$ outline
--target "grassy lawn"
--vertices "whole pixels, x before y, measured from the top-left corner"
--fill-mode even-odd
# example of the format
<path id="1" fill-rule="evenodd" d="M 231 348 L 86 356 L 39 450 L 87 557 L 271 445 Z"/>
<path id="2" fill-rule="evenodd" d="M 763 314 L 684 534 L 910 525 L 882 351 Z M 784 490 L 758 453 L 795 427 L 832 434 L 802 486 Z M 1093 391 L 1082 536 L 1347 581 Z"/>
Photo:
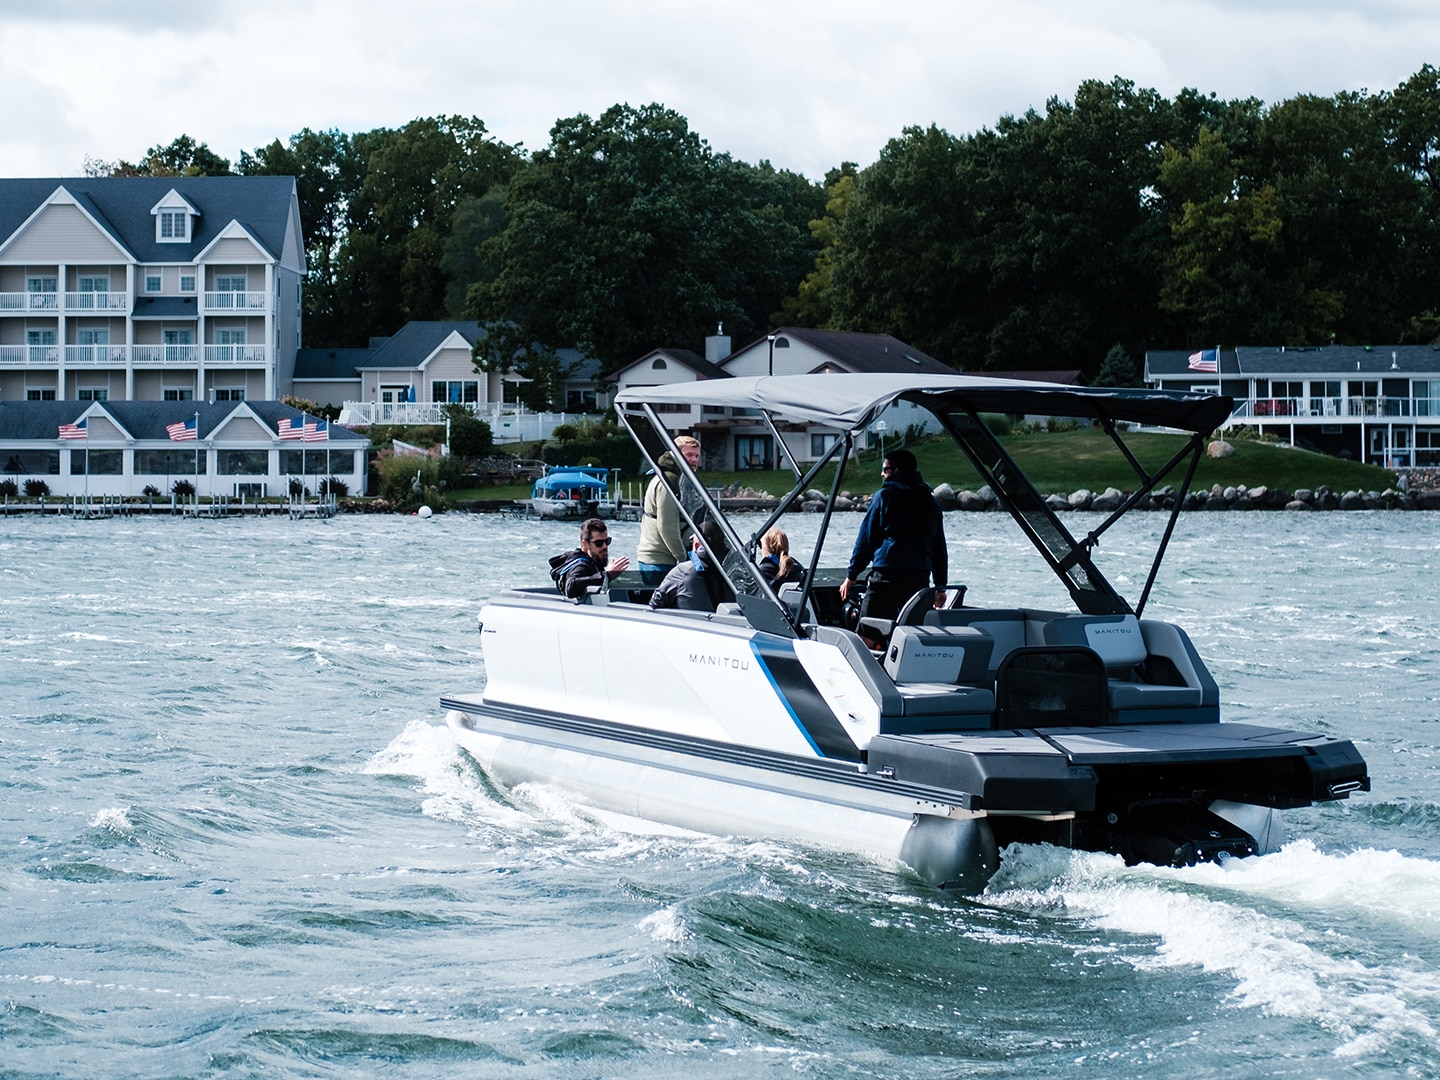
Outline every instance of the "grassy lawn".
<path id="1" fill-rule="evenodd" d="M 1232 443 L 1236 454 L 1222 459 L 1201 458 L 1194 483 L 1195 488 L 1236 485 L 1277 487 L 1290 490 L 1328 486 L 1335 490 L 1383 490 L 1394 485 L 1395 475 L 1380 468 L 1269 443 L 1239 440 Z M 1002 441 L 1043 494 L 1067 493 L 1083 488 L 1099 491 L 1109 487 L 1132 491 L 1137 485 L 1133 470 L 1099 429 L 1006 436 Z M 913 446 L 923 475 L 932 486 L 946 481 L 957 490 L 977 488 L 980 480 L 958 449 L 947 438 Z M 788 491 L 793 479 L 788 471 L 703 472 L 706 484 L 721 488 L 733 484 L 778 495 Z M 1135 457 L 1148 467 L 1158 467 L 1184 445 L 1184 436 L 1140 433 L 1126 436 Z M 879 456 L 871 451 L 846 468 L 844 487 L 853 491 L 869 491 L 879 487 Z M 456 498 L 496 500 L 528 498 L 529 484 L 456 493 Z M 833 468 L 822 473 L 815 486 L 827 491 L 833 477 Z M 1183 477 L 1183 465 L 1167 481 L 1176 485 Z"/>

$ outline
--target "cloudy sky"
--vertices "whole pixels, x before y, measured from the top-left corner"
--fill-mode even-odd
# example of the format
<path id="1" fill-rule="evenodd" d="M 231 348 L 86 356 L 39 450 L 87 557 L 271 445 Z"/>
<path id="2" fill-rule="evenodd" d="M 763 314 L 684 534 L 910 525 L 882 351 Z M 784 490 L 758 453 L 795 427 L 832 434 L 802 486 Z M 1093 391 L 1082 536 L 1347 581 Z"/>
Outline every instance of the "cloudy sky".
<path id="1" fill-rule="evenodd" d="M 599 113 L 612 104 L 660 102 L 682 113 L 713 148 L 751 162 L 763 159 L 817 179 L 844 159 L 867 165 L 904 126 L 935 124 L 960 135 L 1073 93 L 1080 80 L 1123 77 L 1171 96 L 1183 87 L 1273 102 L 1302 93 L 1392 89 L 1427 62 L 1440 65 L 1440 5 L 1433 0 L 604 0 L 47 0 L 0 0 L 0 176 L 59 176 L 79 174 L 86 158 L 133 160 L 184 132 L 227 158 L 307 127 L 357 132 L 433 115 L 478 115 L 497 138 L 537 150 L 557 117 Z"/>

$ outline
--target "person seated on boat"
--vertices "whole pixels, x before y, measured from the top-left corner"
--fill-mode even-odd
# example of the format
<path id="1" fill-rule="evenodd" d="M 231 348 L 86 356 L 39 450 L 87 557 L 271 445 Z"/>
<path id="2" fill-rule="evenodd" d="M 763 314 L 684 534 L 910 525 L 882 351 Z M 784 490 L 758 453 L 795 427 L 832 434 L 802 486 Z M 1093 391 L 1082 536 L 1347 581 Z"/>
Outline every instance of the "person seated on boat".
<path id="1" fill-rule="evenodd" d="M 678 497 L 680 489 L 681 473 L 673 453 L 667 450 L 658 460 L 659 470 L 648 484 L 643 499 L 640 537 L 637 549 L 637 563 L 643 582 L 647 585 L 658 585 L 670 570 L 685 561 L 690 547 L 691 528 L 680 512 Z M 698 469 L 701 453 L 701 443 L 691 436 L 678 436 L 675 441 L 676 447 L 692 469 Z"/>
<path id="2" fill-rule="evenodd" d="M 757 565 L 761 577 L 777 591 L 785 584 L 802 582 L 805 572 L 796 559 L 790 557 L 788 536 L 783 529 L 774 526 L 761 537 L 759 545 L 763 555 Z"/>
<path id="3" fill-rule="evenodd" d="M 627 555 L 611 560 L 609 552 L 611 542 L 606 523 L 601 519 L 591 517 L 581 524 L 579 547 L 553 557 L 549 560 L 550 573 L 558 591 L 568 598 L 579 599 L 586 596 L 590 588 L 608 589 L 608 582 L 629 567 Z"/>
<path id="4" fill-rule="evenodd" d="M 670 570 L 650 598 L 650 607 L 655 610 L 670 608 L 714 612 L 721 603 L 733 602 L 736 596 L 716 564 L 728 553 L 728 544 L 717 522 L 709 519 L 701 524 L 699 534 L 692 538 L 692 550 L 687 561 Z"/>
<path id="5" fill-rule="evenodd" d="M 894 620 L 909 597 L 928 586 L 932 575 L 936 591 L 934 607 L 943 606 L 948 572 L 948 555 L 941 512 L 930 489 L 921 476 L 914 454 L 901 448 L 886 453 L 882 468 L 883 487 L 874 495 L 856 540 L 845 579 L 840 586 L 841 599 L 848 599 L 860 573 L 873 564 L 859 612 L 860 618 Z"/>

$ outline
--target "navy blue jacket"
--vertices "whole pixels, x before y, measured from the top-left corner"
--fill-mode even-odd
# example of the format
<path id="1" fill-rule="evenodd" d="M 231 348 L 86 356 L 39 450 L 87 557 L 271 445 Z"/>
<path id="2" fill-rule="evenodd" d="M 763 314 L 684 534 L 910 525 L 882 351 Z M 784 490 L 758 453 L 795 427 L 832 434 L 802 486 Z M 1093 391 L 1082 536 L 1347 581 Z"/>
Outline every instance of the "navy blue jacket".
<path id="1" fill-rule="evenodd" d="M 943 516 L 930 489 L 917 470 L 890 476 L 873 498 L 856 540 L 847 574 L 854 581 L 872 562 L 876 570 L 932 575 L 936 588 L 945 588 L 948 575 L 948 554 L 943 528 Z"/>
<path id="2" fill-rule="evenodd" d="M 559 592 L 571 599 L 578 599 L 587 595 L 588 588 L 603 586 L 606 581 L 605 568 L 601 567 L 579 547 L 551 558 L 549 562 L 551 576 Z"/>

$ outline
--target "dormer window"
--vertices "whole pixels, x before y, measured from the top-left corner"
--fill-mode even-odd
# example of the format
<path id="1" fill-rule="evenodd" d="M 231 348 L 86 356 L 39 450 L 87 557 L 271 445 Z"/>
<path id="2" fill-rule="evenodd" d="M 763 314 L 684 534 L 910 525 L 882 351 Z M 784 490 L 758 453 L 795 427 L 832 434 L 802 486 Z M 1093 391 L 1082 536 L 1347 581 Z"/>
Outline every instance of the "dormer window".
<path id="1" fill-rule="evenodd" d="M 181 210 L 161 210 L 159 216 L 160 240 L 188 240 L 188 214 Z"/>
<path id="2" fill-rule="evenodd" d="M 193 239 L 194 221 L 198 214 L 197 209 L 174 188 L 150 210 L 155 219 L 156 243 L 188 243 Z"/>

